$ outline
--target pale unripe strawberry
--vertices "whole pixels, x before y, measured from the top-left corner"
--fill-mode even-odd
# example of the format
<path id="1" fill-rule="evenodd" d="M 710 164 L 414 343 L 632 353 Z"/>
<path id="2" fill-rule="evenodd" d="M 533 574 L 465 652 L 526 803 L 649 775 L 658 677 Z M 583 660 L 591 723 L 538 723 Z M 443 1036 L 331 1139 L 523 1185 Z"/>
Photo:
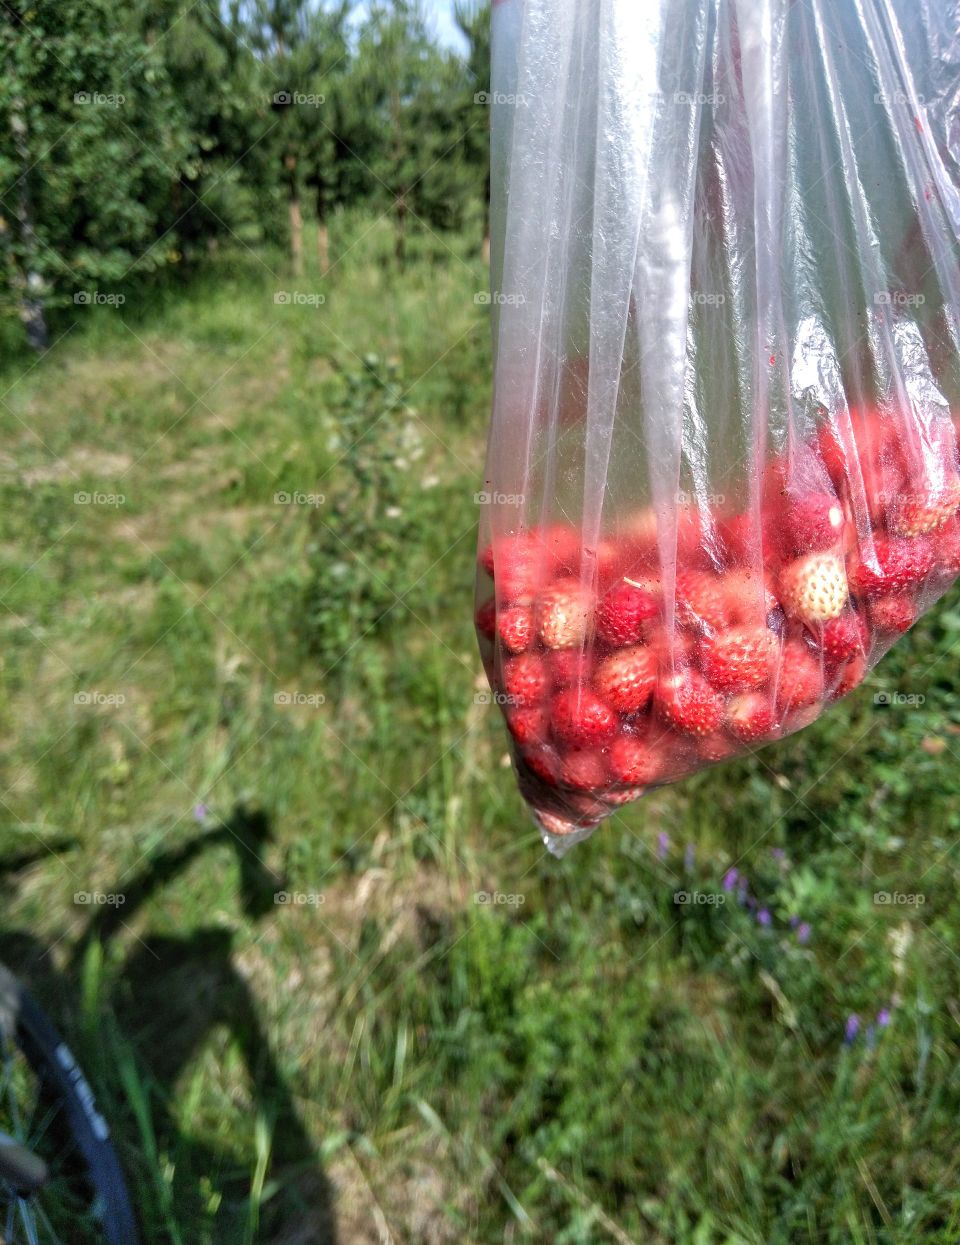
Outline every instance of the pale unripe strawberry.
<path id="1" fill-rule="evenodd" d="M 912 492 L 905 492 L 896 497 L 890 508 L 888 521 L 890 529 L 896 534 L 907 537 L 914 537 L 942 527 L 960 507 L 960 482 L 953 480 L 939 487 L 922 488 Z"/>
<path id="2" fill-rule="evenodd" d="M 594 603 L 593 594 L 575 579 L 563 579 L 541 592 L 536 601 L 535 614 L 537 633 L 542 643 L 549 649 L 563 649 L 578 647 L 586 636 Z"/>
<path id="3" fill-rule="evenodd" d="M 779 579 L 781 601 L 787 613 L 807 623 L 823 623 L 840 615 L 844 608 L 849 593 L 843 561 L 832 553 L 816 553 L 792 561 L 782 568 Z"/>

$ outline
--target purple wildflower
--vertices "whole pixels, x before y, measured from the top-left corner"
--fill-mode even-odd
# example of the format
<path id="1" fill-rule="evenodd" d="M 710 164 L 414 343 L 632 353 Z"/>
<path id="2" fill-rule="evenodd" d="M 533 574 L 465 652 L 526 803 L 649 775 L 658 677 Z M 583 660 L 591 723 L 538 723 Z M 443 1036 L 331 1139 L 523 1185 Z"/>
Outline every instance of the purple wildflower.
<path id="1" fill-rule="evenodd" d="M 657 852 L 658 858 L 662 860 L 667 856 L 670 844 L 670 838 L 666 832 L 661 831 L 658 835 L 658 848 Z"/>
<path id="2" fill-rule="evenodd" d="M 801 922 L 797 927 L 796 937 L 799 943 L 804 946 L 808 941 L 811 935 L 811 925 L 807 922 Z"/>
<path id="3" fill-rule="evenodd" d="M 855 1040 L 859 1032 L 860 1026 L 860 1017 L 855 1013 L 851 1013 L 847 1019 L 845 1027 L 845 1042 L 849 1044 Z"/>
<path id="4" fill-rule="evenodd" d="M 768 909 L 762 907 L 757 913 L 757 920 L 760 925 L 767 927 L 771 924 L 771 915 Z"/>
<path id="5" fill-rule="evenodd" d="M 201 822 L 205 821 L 209 811 L 207 805 L 201 802 L 195 805 L 193 809 L 193 816 L 196 821 Z"/>
<path id="6" fill-rule="evenodd" d="M 724 891 L 728 892 L 733 890 L 740 878 L 739 871 L 735 868 L 729 868 L 724 876 L 722 883 Z"/>
<path id="7" fill-rule="evenodd" d="M 883 1008 L 878 1012 L 876 1020 L 877 1027 L 881 1029 L 888 1027 L 891 1021 L 891 1011 L 887 1008 Z"/>

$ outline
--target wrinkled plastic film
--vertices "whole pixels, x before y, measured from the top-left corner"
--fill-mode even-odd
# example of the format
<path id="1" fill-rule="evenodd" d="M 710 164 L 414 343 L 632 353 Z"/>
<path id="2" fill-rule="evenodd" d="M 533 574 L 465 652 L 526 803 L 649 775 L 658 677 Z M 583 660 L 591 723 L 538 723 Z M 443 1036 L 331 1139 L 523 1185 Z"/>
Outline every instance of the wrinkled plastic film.
<path id="1" fill-rule="evenodd" d="M 609 813 L 650 789 L 799 729 L 851 689 L 960 571 L 960 489 L 954 421 L 960 409 L 960 4 L 909 0 L 501 0 L 493 8 L 491 292 L 495 379 L 477 579 L 477 624 L 484 664 L 509 728 L 520 787 L 551 848 L 585 837 Z"/>

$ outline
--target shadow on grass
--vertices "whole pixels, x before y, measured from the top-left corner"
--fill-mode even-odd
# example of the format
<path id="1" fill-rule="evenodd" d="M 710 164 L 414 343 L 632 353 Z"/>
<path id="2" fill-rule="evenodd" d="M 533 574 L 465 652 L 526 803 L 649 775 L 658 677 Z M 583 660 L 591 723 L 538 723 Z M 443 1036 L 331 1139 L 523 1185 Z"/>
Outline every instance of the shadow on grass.
<path id="1" fill-rule="evenodd" d="M 233 964 L 234 932 L 219 925 L 196 928 L 183 935 L 147 935 L 128 953 L 113 993 L 103 1000 L 108 1016 L 99 1010 L 92 1026 L 80 1018 L 88 955 L 128 931 L 135 913 L 196 860 L 226 843 L 236 851 L 240 874 L 239 903 L 244 916 L 253 923 L 274 910 L 274 895 L 283 883 L 263 862 L 272 831 L 265 814 L 239 806 L 228 820 L 173 850 L 156 854 L 132 881 L 115 887 L 124 894 L 123 907 L 97 906 L 62 972 L 55 970 L 48 950 L 22 931 L 0 932 L 0 958 L 22 977 L 77 1049 L 119 1137 L 122 1154 L 137 1156 L 126 1164 L 147 1240 L 194 1240 L 194 1225 L 212 1225 L 211 1240 L 296 1242 L 301 1245 L 339 1245 L 331 1189 L 258 1016 L 257 1001 Z M 212 1033 L 226 1031 L 241 1059 L 250 1090 L 250 1144 L 244 1149 L 208 1140 L 216 1125 L 204 1120 L 204 1138 L 176 1119 L 174 1105 L 183 1095 L 182 1077 L 202 1052 Z M 95 1069 L 106 1048 L 90 1050 L 90 1037 L 129 1055 L 148 1107 L 148 1127 L 131 1117 L 129 1102 L 122 1109 L 127 1121 L 118 1120 L 109 1105 L 126 1097 L 115 1068 Z M 16 885 L 15 873 L 47 855 L 47 847 L 4 862 L 4 884 Z M 159 1173 L 150 1169 L 151 1148 L 174 1170 L 166 1199 Z M 272 1188 L 270 1199 L 260 1197 L 263 1188 Z"/>

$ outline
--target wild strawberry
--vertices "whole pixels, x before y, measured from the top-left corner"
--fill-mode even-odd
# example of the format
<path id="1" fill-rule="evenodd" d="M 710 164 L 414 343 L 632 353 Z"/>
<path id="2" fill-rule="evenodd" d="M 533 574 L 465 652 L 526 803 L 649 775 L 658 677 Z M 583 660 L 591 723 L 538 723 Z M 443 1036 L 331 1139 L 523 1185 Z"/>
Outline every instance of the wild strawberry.
<path id="1" fill-rule="evenodd" d="M 777 731 L 777 716 L 773 702 L 767 694 L 751 692 L 733 698 L 728 704 L 728 725 L 731 732 L 740 740 L 749 743 L 773 738 Z"/>
<path id="2" fill-rule="evenodd" d="M 724 517 L 717 523 L 717 535 L 725 561 L 730 564 L 754 564 L 760 560 L 762 545 L 762 525 L 752 512 L 748 511 Z"/>
<path id="3" fill-rule="evenodd" d="M 721 732 L 716 732 L 699 739 L 697 745 L 697 756 L 702 762 L 711 763 L 716 763 L 729 758 L 738 752 L 738 745 Z"/>
<path id="4" fill-rule="evenodd" d="M 552 731 L 557 740 L 573 748 L 591 748 L 605 742 L 616 732 L 618 721 L 615 711 L 588 687 L 580 686 L 558 692 L 553 699 L 550 712 Z"/>
<path id="5" fill-rule="evenodd" d="M 777 648 L 776 636 L 765 627 L 735 627 L 703 638 L 700 648 L 700 668 L 714 688 L 722 692 L 739 692 L 761 687 L 769 681 Z"/>
<path id="6" fill-rule="evenodd" d="M 617 782 L 642 786 L 646 786 L 658 780 L 663 775 L 663 764 L 661 756 L 650 744 L 647 740 L 628 734 L 621 734 L 616 737 L 610 746 L 607 760 L 611 779 Z"/>
<path id="7" fill-rule="evenodd" d="M 839 540 L 844 521 L 843 510 L 835 497 L 829 494 L 816 492 L 788 497 L 779 518 L 779 544 L 783 555 L 788 558 L 808 553 L 824 551 L 835 547 Z"/>
<path id="8" fill-rule="evenodd" d="M 724 717 L 724 702 L 698 672 L 690 670 L 684 670 L 661 679 L 657 691 L 657 705 L 664 720 L 675 729 L 686 734 L 705 736 L 718 729 Z"/>
<path id="9" fill-rule="evenodd" d="M 497 623 L 497 630 L 504 646 L 510 653 L 521 653 L 532 645 L 535 634 L 533 611 L 529 606 L 523 605 L 507 606 L 500 614 Z"/>
<path id="10" fill-rule="evenodd" d="M 914 537 L 941 527 L 950 519 L 960 506 L 960 481 L 953 479 L 937 487 L 925 487 L 912 492 L 907 491 L 897 496 L 889 509 L 888 522 L 891 531 L 904 537 Z"/>
<path id="11" fill-rule="evenodd" d="M 560 649 L 549 651 L 546 657 L 555 688 L 561 688 L 589 681 L 592 670 L 592 659 L 590 653 L 575 647 L 575 649 Z"/>
<path id="12" fill-rule="evenodd" d="M 655 688 L 657 677 L 657 662 L 653 653 L 645 646 L 633 646 L 616 652 L 604 660 L 598 668 L 595 678 L 596 688 L 605 701 L 622 713 L 628 714 L 641 710 L 649 701 Z"/>
<path id="13" fill-rule="evenodd" d="M 779 577 L 780 597 L 787 613 L 807 623 L 820 623 L 836 617 L 842 612 L 848 596 L 847 580 L 842 560 L 833 554 L 820 552 L 808 555 L 790 562 L 781 569 Z"/>
<path id="14" fill-rule="evenodd" d="M 544 590 L 536 599 L 535 608 L 537 631 L 539 638 L 546 647 L 552 649 L 574 648 L 580 645 L 586 636 L 593 607 L 593 595 L 575 579 L 563 579 Z"/>
<path id="15" fill-rule="evenodd" d="M 786 716 L 801 708 L 814 704 L 820 700 L 823 694 L 823 677 L 820 663 L 800 640 L 788 640 L 784 646 L 777 677 L 776 696 L 777 709 L 781 716 Z"/>
<path id="16" fill-rule="evenodd" d="M 718 629 L 728 625 L 731 620 L 727 597 L 720 579 L 717 575 L 705 571 L 689 570 L 680 572 L 677 576 L 675 585 L 676 617 L 680 625 L 696 629 Z"/>
<path id="17" fill-rule="evenodd" d="M 561 758 L 560 769 L 560 779 L 562 783 L 578 790 L 592 791 L 602 789 L 608 781 L 606 767 L 599 752 L 588 750 L 575 750 L 564 754 Z"/>
<path id="18" fill-rule="evenodd" d="M 504 661 L 502 665 L 502 679 L 503 691 L 514 707 L 522 707 L 536 704 L 545 698 L 550 686 L 550 680 L 547 667 L 542 657 L 533 653 L 524 653 Z"/>
<path id="19" fill-rule="evenodd" d="M 879 597 L 871 600 L 869 608 L 871 622 L 876 631 L 891 633 L 905 633 L 916 621 L 918 615 L 914 604 L 908 595 L 897 594 Z"/>
<path id="20" fill-rule="evenodd" d="M 520 764 L 525 766 L 541 781 L 549 785 L 554 785 L 558 782 L 560 774 L 560 761 L 554 751 L 545 745 L 536 745 L 531 747 L 524 748 L 520 754 Z"/>
<path id="21" fill-rule="evenodd" d="M 621 791 L 605 791 L 602 798 L 605 804 L 616 807 L 620 807 L 635 801 L 644 795 L 646 790 L 644 787 L 634 786 Z"/>
<path id="22" fill-rule="evenodd" d="M 838 677 L 830 693 L 830 700 L 838 700 L 852 691 L 863 681 L 868 669 L 867 658 L 861 654 L 855 656 L 841 667 L 838 673 Z"/>
<path id="23" fill-rule="evenodd" d="M 853 562 L 850 575 L 850 590 L 872 597 L 907 590 L 923 582 L 933 567 L 934 559 L 934 546 L 927 537 L 902 538 L 874 535 L 872 551 L 869 545 L 862 548 Z"/>
<path id="24" fill-rule="evenodd" d="M 765 573 L 748 569 L 733 569 L 724 574 L 721 580 L 723 594 L 731 623 L 758 626 L 765 624 L 772 613 L 779 610 L 779 601 Z"/>
<path id="25" fill-rule="evenodd" d="M 823 624 L 818 633 L 820 645 L 827 660 L 833 663 L 846 661 L 858 653 L 865 652 L 869 641 L 866 625 L 861 615 L 853 610 L 846 610 L 835 618 L 829 620 Z"/>
<path id="26" fill-rule="evenodd" d="M 544 552 L 548 568 L 557 574 L 572 574 L 578 572 L 580 559 L 580 540 L 577 531 L 567 524 L 557 523 L 536 531 L 537 538 Z"/>
<path id="27" fill-rule="evenodd" d="M 497 536 L 480 554 L 481 565 L 494 579 L 499 601 L 509 602 L 535 593 L 544 573 L 544 560 L 542 547 L 529 532 Z"/>
<path id="28" fill-rule="evenodd" d="M 541 705 L 530 705 L 509 710 L 506 714 L 508 729 L 519 745 L 525 746 L 544 741 L 548 735 L 549 724 L 546 712 Z"/>
<path id="29" fill-rule="evenodd" d="M 489 640 L 493 640 L 496 633 L 496 605 L 495 600 L 491 598 L 478 607 L 475 617 L 475 625 L 478 632 Z"/>
<path id="30" fill-rule="evenodd" d="M 658 559 L 658 528 L 656 512 L 653 507 L 648 506 L 627 516 L 619 528 L 619 535 L 631 558 L 636 564 L 654 564 Z"/>
<path id="31" fill-rule="evenodd" d="M 651 635 L 648 646 L 655 657 L 660 670 L 668 670 L 684 668 L 693 664 L 697 650 L 695 638 L 689 633 L 682 630 L 667 631 L 663 628 L 658 628 Z"/>
<path id="32" fill-rule="evenodd" d="M 955 518 L 933 533 L 931 539 L 933 543 L 936 570 L 942 574 L 954 577 L 960 573 L 960 522 Z"/>
<path id="33" fill-rule="evenodd" d="M 630 579 L 621 579 L 606 591 L 599 600 L 596 610 L 596 629 L 598 637 L 613 648 L 637 643 L 649 628 L 650 622 L 658 616 L 659 606 L 652 583 Z"/>
<path id="34" fill-rule="evenodd" d="M 538 809 L 534 817 L 548 834 L 560 837 L 575 833 L 592 826 L 598 824 L 598 818 L 592 818 L 579 814 L 573 819 L 542 809 Z"/>

